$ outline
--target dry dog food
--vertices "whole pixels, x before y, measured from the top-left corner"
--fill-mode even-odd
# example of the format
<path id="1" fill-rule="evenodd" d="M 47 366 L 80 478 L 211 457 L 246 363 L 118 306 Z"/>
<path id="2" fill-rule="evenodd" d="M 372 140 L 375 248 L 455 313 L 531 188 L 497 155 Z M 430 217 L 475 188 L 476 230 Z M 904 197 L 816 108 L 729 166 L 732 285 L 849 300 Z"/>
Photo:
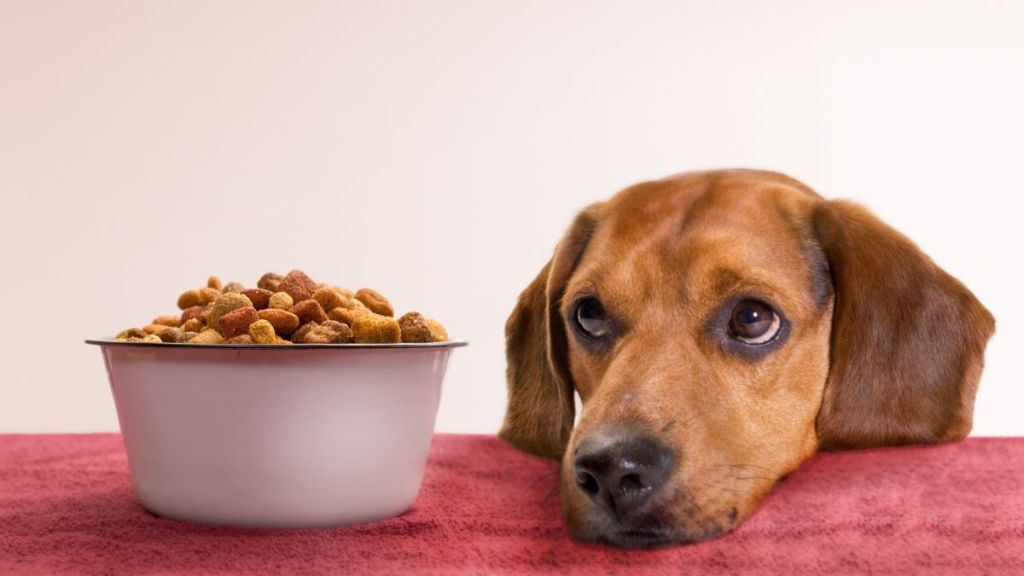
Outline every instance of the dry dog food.
<path id="1" fill-rule="evenodd" d="M 417 312 L 410 312 L 396 319 L 393 306 L 384 296 L 369 288 L 362 288 L 354 292 L 340 287 L 316 282 L 300 270 L 294 270 L 283 276 L 270 272 L 260 277 L 255 288 L 248 288 L 237 282 L 222 283 L 218 277 L 212 275 L 203 287 L 183 292 L 176 301 L 181 313 L 158 316 L 144 327 L 125 329 L 114 340 L 133 342 L 212 344 L 322 344 L 345 343 L 421 343 L 447 341 L 448 334 L 440 323 Z"/>

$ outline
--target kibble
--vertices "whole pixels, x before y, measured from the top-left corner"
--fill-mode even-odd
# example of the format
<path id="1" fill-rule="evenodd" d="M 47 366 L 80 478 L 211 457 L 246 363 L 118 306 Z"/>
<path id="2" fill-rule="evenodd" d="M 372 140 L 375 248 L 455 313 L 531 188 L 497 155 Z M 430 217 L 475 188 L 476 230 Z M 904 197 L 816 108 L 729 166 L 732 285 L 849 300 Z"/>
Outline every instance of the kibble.
<path id="1" fill-rule="evenodd" d="M 425 318 L 417 312 L 411 312 L 402 316 L 398 321 L 400 328 L 402 342 L 409 343 L 419 343 L 432 342 L 433 340 L 430 327 Z"/>
<path id="2" fill-rule="evenodd" d="M 225 293 L 218 297 L 214 302 L 208 320 L 208 325 L 212 328 L 219 331 L 221 328 L 219 321 L 222 316 L 227 313 L 240 308 L 252 307 L 251 301 L 243 295 L 235 293 Z"/>
<path id="3" fill-rule="evenodd" d="M 258 317 L 269 322 L 279 336 L 286 337 L 290 336 L 299 327 L 300 323 L 299 317 L 287 310 L 273 309 L 259 310 Z"/>
<path id="4" fill-rule="evenodd" d="M 249 326 L 248 333 L 254 343 L 259 344 L 271 344 L 276 343 L 275 329 L 271 323 L 261 318 Z"/>
<path id="5" fill-rule="evenodd" d="M 329 311 L 328 315 L 330 319 L 344 323 L 350 326 L 356 317 L 366 314 L 373 314 L 369 310 L 363 309 L 351 309 L 338 307 Z"/>
<path id="6" fill-rule="evenodd" d="M 265 289 L 275 292 L 279 292 L 279 284 L 283 278 L 281 275 L 270 272 L 265 274 L 258 280 L 257 285 L 258 288 Z"/>
<path id="7" fill-rule="evenodd" d="M 252 303 L 254 308 L 261 310 L 267 308 L 271 297 L 274 293 L 269 290 L 258 288 L 242 290 L 241 294 L 247 297 Z"/>
<path id="8" fill-rule="evenodd" d="M 296 303 L 289 311 L 296 315 L 302 323 L 311 322 L 321 323 L 328 320 L 326 313 L 319 303 L 312 299 L 308 299 Z"/>
<path id="9" fill-rule="evenodd" d="M 159 316 L 152 321 L 151 324 L 159 325 L 170 326 L 176 327 L 181 325 L 182 319 L 180 315 L 162 315 L 164 316 Z"/>
<path id="10" fill-rule="evenodd" d="M 187 308 L 182 311 L 181 318 L 183 324 L 194 318 L 200 318 L 205 310 L 205 306 L 196 305 Z"/>
<path id="11" fill-rule="evenodd" d="M 206 329 L 188 341 L 189 343 L 196 344 L 218 344 L 223 342 L 224 338 L 217 330 L 211 329 Z"/>
<path id="12" fill-rule="evenodd" d="M 284 292 L 277 292 L 272 294 L 268 302 L 268 308 L 274 309 L 289 310 L 294 304 L 293 298 L 288 294 Z"/>
<path id="13" fill-rule="evenodd" d="M 316 290 L 312 295 L 312 299 L 319 303 L 323 310 L 330 310 L 334 308 L 343 306 L 348 301 L 337 291 L 330 287 L 323 287 Z"/>
<path id="14" fill-rule="evenodd" d="M 401 330 L 397 321 L 393 318 L 372 313 L 361 315 L 355 318 L 351 326 L 355 343 L 394 343 L 401 342 Z"/>
<path id="15" fill-rule="evenodd" d="M 385 297 L 373 290 L 368 288 L 361 288 L 355 294 L 355 298 L 364 304 L 368 308 L 375 313 L 384 316 L 394 316 L 394 311 L 390 303 Z"/>
<path id="16" fill-rule="evenodd" d="M 222 345 L 281 344 L 422 343 L 445 341 L 449 335 L 440 323 L 417 312 L 409 312 L 395 320 L 393 307 L 386 297 L 367 287 L 354 292 L 341 286 L 316 282 L 301 270 L 293 270 L 284 276 L 270 272 L 260 277 L 255 288 L 247 288 L 239 282 L 222 283 L 218 276 L 210 276 L 204 286 L 182 292 L 176 301 L 181 314 L 160 315 L 141 328 L 129 328 L 118 333 L 115 339 L 121 342 Z"/>
<path id="17" fill-rule="evenodd" d="M 181 329 L 186 332 L 201 332 L 205 327 L 205 323 L 201 319 L 197 318 L 192 318 L 182 324 Z"/>
<path id="18" fill-rule="evenodd" d="M 177 343 L 184 332 L 180 328 L 174 327 L 169 327 L 157 334 L 161 341 L 167 343 Z"/>
<path id="19" fill-rule="evenodd" d="M 280 281 L 277 291 L 287 292 L 293 299 L 297 303 L 311 298 L 316 289 L 316 283 L 308 276 L 303 272 L 299 270 L 292 270 Z"/>
<path id="20" fill-rule="evenodd" d="M 260 319 L 257 310 L 251 306 L 236 309 L 224 314 L 219 318 L 220 332 L 225 338 L 229 339 L 239 335 L 247 333 L 249 326 L 253 323 Z"/>

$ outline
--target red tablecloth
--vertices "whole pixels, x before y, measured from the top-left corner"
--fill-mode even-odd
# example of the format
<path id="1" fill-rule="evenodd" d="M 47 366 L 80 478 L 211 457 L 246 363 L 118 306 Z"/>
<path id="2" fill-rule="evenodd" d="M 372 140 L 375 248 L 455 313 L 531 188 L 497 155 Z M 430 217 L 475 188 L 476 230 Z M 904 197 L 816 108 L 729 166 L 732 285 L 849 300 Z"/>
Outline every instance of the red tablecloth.
<path id="1" fill-rule="evenodd" d="M 627 551 L 572 542 L 561 519 L 554 464 L 520 454 L 490 436 L 436 435 L 421 495 L 413 509 L 401 517 L 365 526 L 324 530 L 245 530 L 196 525 L 155 517 L 144 511 L 135 499 L 120 435 L 91 435 L 0 435 L 0 574 L 176 574 L 273 573 L 300 574 L 419 573 L 423 574 L 492 573 L 622 574 L 626 573 L 731 574 L 739 572 L 844 574 L 857 572 L 915 574 L 1024 573 L 1024 439 L 975 438 L 956 445 L 877 450 L 818 455 L 772 493 L 755 516 L 734 533 L 701 544 L 650 551 Z"/>

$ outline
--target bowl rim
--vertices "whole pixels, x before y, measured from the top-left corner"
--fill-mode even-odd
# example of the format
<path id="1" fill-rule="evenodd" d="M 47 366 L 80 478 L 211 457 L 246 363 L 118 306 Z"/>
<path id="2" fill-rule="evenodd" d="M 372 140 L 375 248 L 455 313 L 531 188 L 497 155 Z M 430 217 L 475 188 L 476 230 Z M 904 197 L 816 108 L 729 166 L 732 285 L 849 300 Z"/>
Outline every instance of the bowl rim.
<path id="1" fill-rule="evenodd" d="M 299 350 L 332 349 L 360 350 L 373 349 L 421 349 L 454 348 L 467 346 L 469 342 L 453 340 L 441 342 L 417 343 L 358 343 L 336 344 L 331 343 L 319 344 L 212 344 L 137 342 L 118 341 L 111 338 L 101 339 L 84 339 L 85 344 L 103 347 L 111 346 L 116 347 L 137 347 L 173 349 L 236 350 L 244 349 L 259 350 Z"/>

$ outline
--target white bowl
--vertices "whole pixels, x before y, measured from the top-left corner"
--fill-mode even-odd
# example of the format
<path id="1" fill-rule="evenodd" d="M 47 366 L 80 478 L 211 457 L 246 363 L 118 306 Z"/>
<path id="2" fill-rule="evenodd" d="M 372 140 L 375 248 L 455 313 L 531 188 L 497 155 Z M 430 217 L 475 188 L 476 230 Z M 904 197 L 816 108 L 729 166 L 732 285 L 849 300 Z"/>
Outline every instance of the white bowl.
<path id="1" fill-rule="evenodd" d="M 131 343 L 89 340 L 102 348 L 137 495 L 146 509 L 165 517 L 206 523 L 254 527 L 327 527 L 367 522 L 395 516 L 409 509 L 419 492 L 450 351 L 466 343 L 366 345 L 280 345 L 244 346 Z"/>

